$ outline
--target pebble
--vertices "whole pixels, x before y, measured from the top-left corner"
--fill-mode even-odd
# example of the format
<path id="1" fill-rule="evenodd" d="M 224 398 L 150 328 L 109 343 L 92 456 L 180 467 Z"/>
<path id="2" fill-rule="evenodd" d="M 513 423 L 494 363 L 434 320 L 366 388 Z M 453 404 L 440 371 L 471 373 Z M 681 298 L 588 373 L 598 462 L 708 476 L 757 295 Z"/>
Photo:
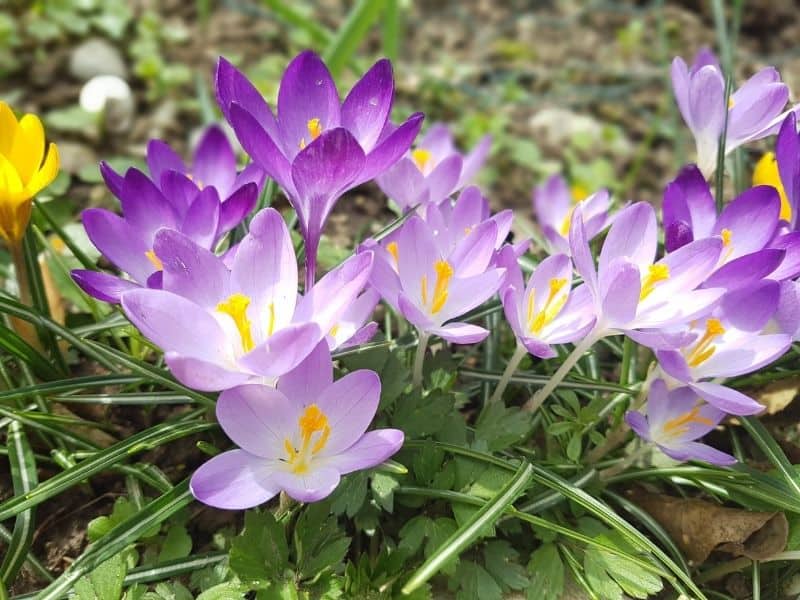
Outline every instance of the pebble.
<path id="1" fill-rule="evenodd" d="M 105 75 L 113 75 L 126 80 L 128 74 L 128 70 L 119 50 L 105 39 L 99 38 L 91 38 L 75 47 L 70 54 L 69 63 L 69 72 L 71 76 L 82 81 L 87 81 L 96 76 Z"/>

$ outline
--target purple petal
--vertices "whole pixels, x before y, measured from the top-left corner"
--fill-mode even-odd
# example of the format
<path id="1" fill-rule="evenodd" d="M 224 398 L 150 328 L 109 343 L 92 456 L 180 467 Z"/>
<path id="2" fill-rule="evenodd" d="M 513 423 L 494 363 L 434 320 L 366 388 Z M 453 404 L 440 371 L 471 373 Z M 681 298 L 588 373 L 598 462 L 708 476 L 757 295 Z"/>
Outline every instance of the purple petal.
<path id="1" fill-rule="evenodd" d="M 252 183 L 257 186 L 257 195 L 263 190 L 265 182 L 266 175 L 260 167 L 254 163 L 250 163 L 238 174 L 233 185 L 233 189 L 237 190 L 246 185 Z"/>
<path id="2" fill-rule="evenodd" d="M 185 164 L 178 154 L 163 140 L 153 139 L 148 142 L 146 157 L 148 168 L 150 175 L 155 182 L 160 183 L 162 176 L 165 172 L 170 170 L 185 174 L 187 171 Z"/>
<path id="3" fill-rule="evenodd" d="M 603 245 L 599 259 L 599 274 L 601 281 L 604 277 L 603 273 L 614 260 L 619 257 L 625 257 L 641 270 L 647 268 L 652 263 L 655 256 L 657 245 L 657 226 L 655 213 L 651 205 L 642 202 L 632 205 L 620 213 L 610 230 Z"/>
<path id="4" fill-rule="evenodd" d="M 195 199 L 189 208 L 180 229 L 188 237 L 204 248 L 213 248 L 216 240 L 219 223 L 220 203 L 218 194 L 214 187 L 205 187 Z"/>
<path id="5" fill-rule="evenodd" d="M 764 407 L 753 399 L 737 391 L 719 384 L 709 382 L 691 383 L 690 388 L 710 404 L 726 413 L 739 416 L 753 415 L 763 411 Z"/>
<path id="6" fill-rule="evenodd" d="M 554 358 L 557 354 L 550 344 L 534 338 L 526 337 L 522 337 L 520 341 L 531 355 L 544 359 Z"/>
<path id="7" fill-rule="evenodd" d="M 708 184 L 697 166 L 692 164 L 682 168 L 677 178 L 665 188 L 663 208 L 664 222 L 667 226 L 676 221 L 682 221 L 689 224 L 693 234 L 694 240 L 710 236 L 717 219 L 717 213 L 713 196 Z"/>
<path id="8" fill-rule="evenodd" d="M 431 318 L 424 314 L 413 300 L 409 298 L 406 293 L 400 293 L 397 298 L 398 305 L 398 309 L 401 315 L 419 330 L 423 332 L 430 332 L 436 325 Z"/>
<path id="9" fill-rule="evenodd" d="M 725 230 L 729 231 L 730 240 L 725 249 L 724 257 L 734 258 L 763 249 L 772 238 L 778 224 L 780 209 L 780 201 L 777 191 L 771 186 L 762 185 L 751 188 L 742 193 L 728 205 L 723 210 L 714 228 L 714 234 L 719 235 Z"/>
<path id="10" fill-rule="evenodd" d="M 358 178 L 358 183 L 362 183 L 375 178 L 395 164 L 410 148 L 421 127 L 423 118 L 423 113 L 415 113 L 391 133 L 383 139 L 368 153 L 362 170 Z"/>
<path id="11" fill-rule="evenodd" d="M 793 278 L 800 274 L 800 231 L 793 231 L 780 236 L 771 242 L 770 247 L 785 251 L 785 255 L 779 266 L 773 271 L 768 274 L 770 278 L 778 281 Z"/>
<path id="12" fill-rule="evenodd" d="M 429 193 L 428 201 L 437 202 L 449 197 L 456 190 L 462 169 L 462 158 L 458 155 L 452 155 L 440 162 L 426 178 L 426 184 L 428 185 Z"/>
<path id="13" fill-rule="evenodd" d="M 659 364 L 663 371 L 670 376 L 680 381 L 685 383 L 689 382 L 693 379 L 690 370 L 686 361 L 682 354 L 676 350 L 658 350 L 656 354 Z"/>
<path id="14" fill-rule="evenodd" d="M 143 238 L 152 238 L 157 230 L 163 227 L 177 228 L 177 215 L 161 192 L 150 179 L 137 169 L 130 169 L 126 172 L 123 193 L 120 199 L 125 220 L 134 228 L 140 231 Z"/>
<path id="15" fill-rule="evenodd" d="M 690 81 L 688 68 L 684 60 L 679 57 L 675 57 L 672 62 L 670 72 L 673 90 L 677 104 L 685 122 L 690 129 L 693 129 L 692 113 L 689 104 L 689 93 Z"/>
<path id="16" fill-rule="evenodd" d="M 326 444 L 321 452 L 321 456 L 330 456 L 335 455 L 350 447 L 364 434 L 375 415 L 380 399 L 381 383 L 376 373 L 366 370 L 357 370 L 336 381 L 321 394 L 316 402 L 321 411 L 327 416 L 330 427 L 330 435 Z"/>
<path id="17" fill-rule="evenodd" d="M 244 185 L 235 190 L 220 206 L 219 219 L 219 224 L 217 234 L 218 238 L 242 223 L 247 216 L 251 213 L 257 202 L 259 189 L 257 184 L 251 182 Z"/>
<path id="18" fill-rule="evenodd" d="M 779 81 L 780 77 L 776 70 L 770 67 L 762 70 L 747 81 L 731 96 L 732 104 L 728 118 L 728 133 L 732 140 L 745 140 L 758 133 L 780 113 L 789 98 L 789 91 L 787 86 Z"/>
<path id="19" fill-rule="evenodd" d="M 797 119 L 795 113 L 790 113 L 786 118 L 781 127 L 776 140 L 775 153 L 781 182 L 784 188 L 791 210 L 790 224 L 793 229 L 797 220 L 798 203 L 800 203 L 800 138 L 797 133 Z"/>
<path id="20" fill-rule="evenodd" d="M 494 252 L 497 236 L 497 224 L 493 221 L 489 220 L 480 224 L 463 239 L 448 258 L 448 260 L 459 277 L 469 277 L 480 274 L 486 270 L 494 256 Z"/>
<path id="21" fill-rule="evenodd" d="M 378 330 L 378 324 L 374 321 L 365 324 L 349 337 L 340 343 L 335 340 L 337 339 L 329 335 L 329 346 L 332 346 L 331 350 L 336 349 L 341 350 L 358 346 L 369 343 L 375 336 Z"/>
<path id="22" fill-rule="evenodd" d="M 104 161 L 99 162 L 99 170 L 107 186 L 115 197 L 119 198 L 121 196 L 124 185 L 124 177 L 119 174 Z"/>
<path id="23" fill-rule="evenodd" d="M 478 143 L 471 152 L 465 155 L 460 178 L 456 189 L 460 189 L 472 182 L 485 161 L 491 148 L 492 138 L 490 135 L 485 135 Z"/>
<path id="24" fill-rule="evenodd" d="M 182 221 L 195 199 L 199 195 L 200 190 L 195 183 L 184 174 L 180 172 L 172 170 L 168 170 L 163 173 L 159 182 L 163 194 L 174 210 L 179 220 Z"/>
<path id="25" fill-rule="evenodd" d="M 330 352 L 325 342 L 320 342 L 314 349 L 297 367 L 280 377 L 277 387 L 292 403 L 301 406 L 307 406 L 316 402 L 321 396 L 333 383 L 333 365 Z"/>
<path id="26" fill-rule="evenodd" d="M 355 84 L 341 106 L 341 124 L 353 134 L 366 153 L 373 148 L 385 125 L 390 114 L 394 93 L 394 84 L 391 64 L 389 60 L 383 59 L 374 64 L 372 68 Z"/>
<path id="27" fill-rule="evenodd" d="M 312 464 L 308 472 L 300 475 L 277 469 L 272 475 L 270 479 L 293 499 L 300 502 L 316 502 L 330 495 L 338 485 L 340 480 L 339 471 L 331 467 L 316 467 Z"/>
<path id="28" fill-rule="evenodd" d="M 766 277 L 777 269 L 785 257 L 785 251 L 776 249 L 767 249 L 739 257 L 728 262 L 714 272 L 702 286 L 706 288 L 725 288 L 729 290 L 735 289 L 749 285 Z"/>
<path id="29" fill-rule="evenodd" d="M 777 281 L 764 280 L 750 286 L 729 292 L 723 298 L 721 304 L 722 311 L 726 321 L 730 322 L 735 328 L 752 332 L 758 332 L 762 330 L 777 310 L 780 296 L 780 285 Z"/>
<path id="30" fill-rule="evenodd" d="M 404 435 L 402 431 L 395 429 L 379 429 L 366 433 L 354 444 L 339 454 L 326 459 L 326 464 L 334 468 L 343 475 L 351 472 L 370 468 L 380 464 L 392 456 L 401 448 L 404 441 Z"/>
<path id="31" fill-rule="evenodd" d="M 596 302 L 599 302 L 599 295 L 597 274 L 594 262 L 585 232 L 581 211 L 579 207 L 572 214 L 569 236 L 570 251 L 575 268 L 581 276 L 591 292 Z"/>
<path id="32" fill-rule="evenodd" d="M 81 289 L 91 296 L 102 301 L 112 303 L 119 303 L 123 293 L 140 287 L 137 283 L 114 276 L 103 272 L 87 270 L 77 269 L 71 271 L 71 276 Z"/>
<path id="33" fill-rule="evenodd" d="M 663 446 L 659 446 L 664 453 L 676 460 L 684 461 L 687 460 L 695 460 L 707 462 L 714 465 L 727 466 L 735 464 L 737 461 L 733 456 L 715 449 L 705 444 L 697 442 L 686 442 L 678 448 L 671 448 Z"/>
<path id="34" fill-rule="evenodd" d="M 280 137 L 276 120 L 269 106 L 253 84 L 238 70 L 222 57 L 218 61 L 215 81 L 218 103 L 227 120 L 232 124 L 231 105 L 236 103 L 253 116 L 256 121 L 276 143 Z"/>
<path id="35" fill-rule="evenodd" d="M 469 344 L 478 343 L 484 340 L 488 336 L 489 331 L 481 327 L 466 323 L 454 322 L 441 326 L 429 328 L 429 333 L 436 335 L 451 343 L 458 344 Z"/>
<path id="36" fill-rule="evenodd" d="M 377 182 L 383 192 L 403 209 L 406 210 L 418 204 L 428 202 L 426 179 L 413 161 L 407 158 L 401 158 L 396 164 L 377 178 Z"/>
<path id="37" fill-rule="evenodd" d="M 604 287 L 602 308 L 604 316 L 614 325 L 623 326 L 633 321 L 636 315 L 640 299 L 641 283 L 639 270 L 636 265 L 630 262 L 626 258 L 620 257 L 608 265 L 601 281 L 601 291 Z"/>
<path id="38" fill-rule="evenodd" d="M 244 384 L 252 379 L 252 374 L 239 370 L 230 370 L 236 366 L 229 368 L 207 360 L 182 356 L 175 353 L 166 352 L 165 361 L 176 379 L 185 385 L 200 391 L 213 392 L 232 388 Z"/>
<path id="39" fill-rule="evenodd" d="M 651 441 L 650 430 L 646 417 L 638 411 L 628 411 L 625 415 L 625 421 L 638 436 L 646 441 Z"/>
<path id="40" fill-rule="evenodd" d="M 295 368 L 313 351 L 323 336 L 318 326 L 312 322 L 294 325 L 289 325 L 278 331 L 239 360 L 239 364 L 253 372 L 266 377 L 280 377 Z"/>
<path id="41" fill-rule="evenodd" d="M 478 275 L 466 278 L 455 278 L 450 281 L 448 296 L 444 305 L 434 318 L 440 323 L 456 318 L 477 307 L 494 295 L 502 282 L 505 274 L 502 269 L 492 269 Z"/>
<path id="42" fill-rule="evenodd" d="M 205 132 L 199 142 L 194 155 L 194 163 L 192 167 L 192 173 L 195 180 L 202 186 L 214 186 L 222 198 L 226 197 L 232 188 L 237 175 L 236 157 L 232 147 L 227 137 L 220 127 L 212 124 Z"/>
<path id="43" fill-rule="evenodd" d="M 714 354 L 695 369 L 698 379 L 702 377 L 731 377 L 753 372 L 770 363 L 785 353 L 791 345 L 791 337 L 785 334 L 771 334 L 754 336 L 741 346 L 721 345 Z"/>
<path id="44" fill-rule="evenodd" d="M 210 251 L 200 246 L 184 235 L 176 231 L 164 229 L 157 234 L 154 249 L 158 256 L 163 256 L 164 273 L 162 286 L 165 290 L 186 298 L 204 308 L 212 309 L 228 295 L 228 285 L 229 273 L 222 261 Z"/>
<path id="45" fill-rule="evenodd" d="M 213 457 L 199 468 L 191 478 L 190 487 L 192 493 L 200 502 L 220 509 L 240 510 L 254 507 L 264 503 L 279 493 L 280 488 L 270 480 L 270 469 L 261 458 L 252 455 L 242 450 L 232 450 Z"/>
<path id="46" fill-rule="evenodd" d="M 81 216 L 83 225 L 90 240 L 105 257 L 138 282 L 144 283 L 155 269 L 154 265 L 149 261 L 146 253 L 151 250 L 139 234 L 127 221 L 113 213 L 104 209 L 97 208 L 84 210 Z"/>

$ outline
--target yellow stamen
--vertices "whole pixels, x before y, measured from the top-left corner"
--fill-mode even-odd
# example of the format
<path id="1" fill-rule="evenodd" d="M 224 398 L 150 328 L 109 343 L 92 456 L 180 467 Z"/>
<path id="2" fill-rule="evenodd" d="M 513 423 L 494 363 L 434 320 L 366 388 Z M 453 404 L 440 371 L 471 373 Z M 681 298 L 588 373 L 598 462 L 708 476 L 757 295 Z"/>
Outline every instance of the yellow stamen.
<path id="1" fill-rule="evenodd" d="M 275 307 L 274 302 L 270 304 L 268 309 L 269 313 L 268 324 L 267 332 L 268 336 L 272 336 L 274 332 L 275 324 Z"/>
<path id="2" fill-rule="evenodd" d="M 731 96 L 728 101 L 728 108 L 729 110 L 733 108 L 735 106 L 735 102 L 733 97 Z"/>
<path id="3" fill-rule="evenodd" d="M 730 246 L 732 239 L 732 233 L 728 228 L 723 228 L 720 233 L 723 243 L 724 247 Z"/>
<path id="4" fill-rule="evenodd" d="M 227 300 L 218 304 L 216 308 L 218 312 L 226 314 L 232 318 L 239 333 L 244 351 L 248 352 L 253 349 L 254 345 L 251 329 L 251 323 L 247 316 L 246 311 L 252 299 L 243 294 L 236 293 L 229 296 Z"/>
<path id="5" fill-rule="evenodd" d="M 651 294 L 659 282 L 666 280 L 670 277 L 670 273 L 668 265 L 662 263 L 650 265 L 647 275 L 642 282 L 640 296 L 640 301 L 643 300 Z"/>
<path id="6" fill-rule="evenodd" d="M 785 221 L 790 222 L 793 216 L 792 207 L 789 201 L 781 179 L 775 156 L 773 152 L 768 152 L 763 155 L 754 168 L 752 180 L 753 185 L 769 185 L 773 187 L 778 191 L 781 203 L 780 218 Z"/>
<path id="7" fill-rule="evenodd" d="M 528 310 L 528 326 L 531 332 L 537 334 L 559 314 L 567 299 L 567 294 L 559 295 L 568 282 L 565 278 L 552 278 L 549 283 L 549 291 L 547 299 L 541 309 L 538 313 L 534 313 L 533 300 L 534 295 L 532 291 L 529 297 Z"/>
<path id="8" fill-rule="evenodd" d="M 567 236 L 570 230 L 572 217 L 575 208 L 571 208 L 565 216 L 560 227 L 559 231 L 562 236 Z"/>
<path id="9" fill-rule="evenodd" d="M 421 172 L 424 172 L 426 167 L 430 161 L 432 157 L 432 153 L 430 151 L 423 148 L 417 148 L 411 152 L 412 159 L 413 161 Z"/>
<path id="10" fill-rule="evenodd" d="M 289 439 L 284 439 L 284 448 L 287 453 L 287 461 L 295 474 L 303 474 L 307 472 L 311 458 L 325 447 L 328 441 L 331 431 L 327 416 L 316 404 L 311 404 L 304 411 L 298 421 L 301 437 L 301 446 L 299 450 L 294 448 Z M 314 433 L 319 434 L 314 442 Z"/>
<path id="11" fill-rule="evenodd" d="M 473 228 L 468 226 L 464 228 L 465 235 L 469 235 L 473 229 Z"/>
<path id="12" fill-rule="evenodd" d="M 162 262 L 159 257 L 155 253 L 152 249 L 145 252 L 145 255 L 157 271 L 162 271 L 164 267 Z"/>
<path id="13" fill-rule="evenodd" d="M 393 258 L 396 265 L 399 264 L 399 250 L 397 242 L 392 241 L 386 245 L 386 250 L 390 253 Z"/>
<path id="14" fill-rule="evenodd" d="M 689 411 L 673 419 L 666 421 L 663 426 L 664 433 L 671 437 L 679 437 L 687 432 L 690 424 L 695 423 L 711 426 L 714 423 L 709 419 L 699 415 L 700 406 L 696 406 Z"/>
<path id="15" fill-rule="evenodd" d="M 329 334 L 330 336 L 335 338 L 338 333 L 340 328 L 339 324 L 336 324 L 330 329 Z"/>
<path id="16" fill-rule="evenodd" d="M 716 337 L 725 334 L 725 329 L 720 320 L 715 318 L 709 318 L 706 322 L 706 328 L 703 335 L 687 357 L 687 364 L 691 367 L 697 367 L 713 355 L 716 349 L 712 344 Z"/>
<path id="17" fill-rule="evenodd" d="M 307 130 L 309 134 L 311 142 L 319 137 L 323 133 L 323 128 L 321 122 L 319 118 L 313 118 L 307 121 Z M 299 145 L 301 150 L 305 148 L 307 144 L 305 138 L 301 138 Z"/>
<path id="18" fill-rule="evenodd" d="M 437 260 L 434 266 L 436 272 L 436 276 L 430 310 L 431 314 L 437 314 L 444 306 L 448 297 L 448 293 L 449 283 L 454 273 L 452 266 L 445 260 Z M 427 304 L 427 277 L 423 275 L 423 304 Z"/>

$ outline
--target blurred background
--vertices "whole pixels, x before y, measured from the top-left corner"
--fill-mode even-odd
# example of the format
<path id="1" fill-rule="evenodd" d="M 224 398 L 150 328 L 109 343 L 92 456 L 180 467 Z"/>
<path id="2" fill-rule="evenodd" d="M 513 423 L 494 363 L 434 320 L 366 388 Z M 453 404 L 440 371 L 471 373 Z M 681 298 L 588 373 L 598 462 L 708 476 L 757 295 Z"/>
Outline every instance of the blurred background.
<path id="1" fill-rule="evenodd" d="M 656 199 L 679 165 L 692 159 L 693 143 L 673 103 L 668 77 L 670 60 L 677 54 L 690 60 L 698 48 L 715 43 L 714 2 L 532 0 L 499 2 L 491 0 L 322 0 L 318 2 L 287 0 L 44 0 L 36 1 L 0 0 L 0 97 L 18 111 L 42 114 L 49 136 L 59 144 L 64 171 L 49 195 L 60 199 L 50 209 L 64 224 L 74 223 L 79 210 L 91 205 L 115 206 L 99 177 L 97 162 L 103 158 L 119 169 L 141 161 L 148 138 L 163 138 L 185 154 L 205 123 L 219 120 L 212 87 L 215 60 L 222 54 L 243 70 L 273 102 L 282 70 L 295 52 L 308 47 L 334 58 L 332 66 L 343 96 L 359 74 L 381 55 L 394 60 L 398 94 L 395 119 L 421 109 L 428 122 L 450 122 L 460 143 L 467 148 L 487 132 L 494 136 L 493 151 L 480 179 L 495 208 L 515 207 L 523 226 L 530 217 L 530 189 L 553 172 L 564 171 L 577 196 L 608 186 L 619 199 Z M 777 65 L 793 91 L 800 90 L 800 18 L 793 0 L 752 0 L 744 4 L 734 59 L 738 82 L 765 64 Z M 368 184 L 340 204 L 327 233 L 335 240 L 378 220 L 386 204 L 376 187 Z"/>

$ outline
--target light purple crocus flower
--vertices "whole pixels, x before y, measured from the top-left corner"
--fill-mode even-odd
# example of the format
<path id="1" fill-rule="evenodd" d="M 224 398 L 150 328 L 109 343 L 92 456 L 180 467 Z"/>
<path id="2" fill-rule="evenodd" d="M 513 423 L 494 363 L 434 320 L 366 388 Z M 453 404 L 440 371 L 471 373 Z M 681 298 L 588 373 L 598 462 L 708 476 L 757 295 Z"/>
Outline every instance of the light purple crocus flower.
<path id="1" fill-rule="evenodd" d="M 484 221 L 448 252 L 449 244 L 438 245 L 436 231 L 418 215 L 408 219 L 394 235 L 380 245 L 367 243 L 362 247 L 374 250 L 376 258 L 370 282 L 386 301 L 425 335 L 437 335 L 450 342 L 464 344 L 481 341 L 489 334 L 486 329 L 469 323 L 452 321 L 487 300 L 499 289 L 505 270 L 491 267 L 497 235 L 497 224 L 491 220 Z"/>
<path id="2" fill-rule="evenodd" d="M 800 341 L 800 282 L 796 281 L 781 281 L 780 295 L 777 309 L 772 321 L 764 330 L 784 333 L 790 335 L 794 341 Z"/>
<path id="3" fill-rule="evenodd" d="M 465 155 L 460 153 L 454 144 L 452 134 L 446 125 L 438 123 L 431 126 L 413 151 L 412 149 L 390 169 L 375 180 L 383 191 L 403 209 L 407 210 L 415 206 L 440 202 L 472 182 L 488 155 L 491 143 L 491 137 L 487 135 L 480 140 L 473 150 Z"/>
<path id="4" fill-rule="evenodd" d="M 422 114 L 416 113 L 396 128 L 389 120 L 394 94 L 394 83 L 389 60 L 380 60 L 357 82 L 342 103 L 333 80 L 321 59 L 310 50 L 297 55 L 288 66 L 281 81 L 277 102 L 277 118 L 255 87 L 223 57 L 219 59 L 216 76 L 217 99 L 223 113 L 234 129 L 244 149 L 284 190 L 297 213 L 306 248 L 306 287 L 310 288 L 315 280 L 316 262 L 319 240 L 327 218 L 338 198 L 347 191 L 378 176 L 398 161 L 410 147 L 421 126 Z"/>
<path id="5" fill-rule="evenodd" d="M 800 135 L 798 135 L 796 114 L 792 113 L 788 116 L 781 126 L 776 141 L 774 159 L 777 163 L 779 182 L 783 192 L 781 212 L 781 216 L 790 230 L 798 230 L 798 210 L 800 210 Z"/>
<path id="6" fill-rule="evenodd" d="M 678 461 L 697 460 L 719 465 L 731 465 L 737 461 L 733 456 L 696 441 L 716 427 L 726 414 L 722 411 L 703 402 L 694 391 L 686 387 L 681 387 L 669 391 L 664 381 L 658 378 L 651 386 L 645 413 L 630 410 L 625 417 L 626 421 L 638 436 L 649 442 L 656 444 L 663 453 Z"/>
<path id="7" fill-rule="evenodd" d="M 677 349 L 659 349 L 656 354 L 661 370 L 669 380 L 687 386 L 713 406 L 730 414 L 739 415 L 754 414 L 763 411 L 763 406 L 742 393 L 718 383 L 719 378 L 725 378 L 746 374 L 757 370 L 785 353 L 791 345 L 791 334 L 763 332 L 776 312 L 780 297 L 780 283 L 766 280 L 744 288 L 729 292 L 715 311 L 691 324 L 687 341 Z"/>
<path id="8" fill-rule="evenodd" d="M 368 322 L 369 318 L 373 315 L 375 308 L 380 300 L 380 294 L 372 288 L 368 288 L 346 308 L 342 315 L 329 331 L 326 337 L 330 350 L 348 348 L 369 342 L 374 336 L 378 328 L 377 322 L 372 321 Z"/>
<path id="9" fill-rule="evenodd" d="M 778 280 L 793 277 L 800 271 L 800 233 L 781 234 L 779 230 L 781 203 L 778 193 L 772 186 L 760 185 L 746 190 L 724 207 L 719 216 L 709 186 L 696 166 L 688 165 L 682 169 L 677 178 L 668 184 L 664 191 L 663 212 L 666 249 L 671 252 L 694 240 L 717 236 L 722 240 L 723 246 L 716 269 L 705 283 L 704 287 L 723 287 L 732 289 L 745 286 L 766 277 Z"/>
<path id="10" fill-rule="evenodd" d="M 576 202 L 564 178 L 560 175 L 553 175 L 542 184 L 534 189 L 532 196 L 533 212 L 549 245 L 549 252 L 570 255 L 569 234 L 573 212 L 576 206 L 581 206 L 587 240 L 591 240 L 598 234 L 611 224 L 612 220 L 609 214 L 610 196 L 607 190 L 603 189 L 583 199 Z"/>
<path id="11" fill-rule="evenodd" d="M 719 141 L 724 129 L 727 113 L 727 129 L 724 153 L 726 155 L 743 144 L 775 134 L 787 113 L 783 111 L 789 97 L 788 87 L 781 81 L 779 72 L 771 67 L 764 68 L 749 79 L 730 96 L 729 106 L 725 106 L 725 79 L 716 56 L 708 48 L 700 51 L 690 68 L 679 56 L 673 60 L 671 71 L 673 89 L 679 109 L 687 125 L 695 137 L 698 166 L 705 177 L 709 177 L 716 168 Z"/>
<path id="12" fill-rule="evenodd" d="M 372 265 L 371 252 L 352 257 L 330 272 L 303 296 L 298 296 L 296 259 L 289 232 L 280 214 L 273 209 L 264 209 L 252 220 L 249 233 L 239 245 L 230 269 L 219 258 L 176 231 L 165 229 L 156 234 L 154 252 L 164 262 L 163 289 L 137 289 L 122 294 L 122 307 L 133 324 L 147 337 L 164 350 L 167 364 L 180 381 L 193 388 L 206 391 L 219 390 L 250 382 L 270 382 L 296 367 L 336 325 L 367 283 Z"/>
<path id="13" fill-rule="evenodd" d="M 217 455 L 200 467 L 192 476 L 190 488 L 194 496 L 203 503 L 222 509 L 247 509 L 266 502 L 282 491 L 299 502 L 314 502 L 329 496 L 339 484 L 341 475 L 376 466 L 395 454 L 403 444 L 403 432 L 396 429 L 367 430 L 378 409 L 381 385 L 376 373 L 366 370 L 355 371 L 334 382 L 331 356 L 323 342 L 309 357 L 294 370 L 281 378 L 276 389 L 264 385 L 248 384 L 224 391 L 217 402 L 216 413 L 221 427 L 239 448 Z"/>
<path id="14" fill-rule="evenodd" d="M 500 254 L 499 266 L 506 268 L 506 278 L 501 297 L 506 318 L 519 343 L 530 353 L 540 358 L 551 358 L 557 355 L 551 346 L 555 344 L 571 343 L 586 336 L 594 326 L 596 317 L 590 291 L 585 285 L 571 291 L 572 277 L 572 263 L 566 254 L 558 254 L 548 257 L 536 267 L 526 286 L 513 248 L 507 246 Z"/>

